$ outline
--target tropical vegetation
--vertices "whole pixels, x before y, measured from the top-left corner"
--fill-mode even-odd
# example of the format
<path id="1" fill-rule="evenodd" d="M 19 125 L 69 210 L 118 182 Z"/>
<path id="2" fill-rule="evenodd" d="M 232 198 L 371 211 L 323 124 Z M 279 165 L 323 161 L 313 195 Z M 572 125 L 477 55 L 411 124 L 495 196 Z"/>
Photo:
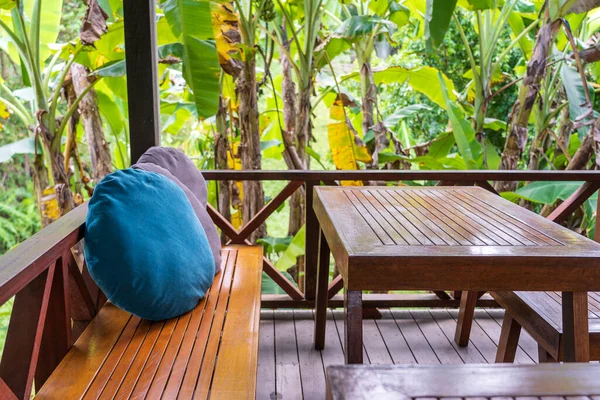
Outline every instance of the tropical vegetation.
<path id="1" fill-rule="evenodd" d="M 600 0 L 162 0 L 157 3 L 157 24 L 162 144 L 181 148 L 203 169 L 400 169 L 404 170 L 519 169 L 560 170 L 597 169 L 597 142 L 600 138 L 599 100 L 595 97 L 600 77 Z M 127 103 L 126 83 L 122 2 L 117 0 L 0 0 L 0 254 L 91 197 L 95 184 L 113 170 L 130 166 Z M 304 203 L 298 193 L 251 237 L 262 245 L 278 267 L 300 282 L 304 239 Z M 211 182 L 210 202 L 237 227 L 249 220 L 285 183 L 274 182 Z M 494 182 L 504 197 L 545 214 L 575 191 L 577 184 Z M 593 234 L 596 196 L 572 217 L 568 225 L 582 234 Z M 396 184 L 424 185 L 428 182 L 392 182 Z"/>

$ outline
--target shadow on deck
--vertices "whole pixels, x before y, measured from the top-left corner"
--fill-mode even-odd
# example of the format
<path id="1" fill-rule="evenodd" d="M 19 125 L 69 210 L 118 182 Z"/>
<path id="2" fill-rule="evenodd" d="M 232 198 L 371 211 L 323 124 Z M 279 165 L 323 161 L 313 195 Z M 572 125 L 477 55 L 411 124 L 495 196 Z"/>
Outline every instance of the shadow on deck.
<path id="1" fill-rule="evenodd" d="M 493 363 L 500 334 L 503 309 L 477 310 L 469 347 L 459 348 L 453 340 L 458 310 L 434 309 L 429 310 L 381 310 L 384 318 L 377 320 L 365 319 L 363 323 L 364 355 L 365 363 L 378 364 L 405 364 L 409 363 L 428 364 L 450 364 Z M 343 314 L 341 310 L 329 311 L 327 324 L 326 347 L 322 352 L 313 349 L 313 327 L 312 310 L 263 310 L 261 314 L 260 330 L 259 363 L 257 381 L 257 400 L 276 399 L 323 399 L 325 395 L 325 366 L 344 363 L 343 347 Z M 523 330 L 516 357 L 516 363 L 535 363 L 538 357 L 536 342 Z"/>

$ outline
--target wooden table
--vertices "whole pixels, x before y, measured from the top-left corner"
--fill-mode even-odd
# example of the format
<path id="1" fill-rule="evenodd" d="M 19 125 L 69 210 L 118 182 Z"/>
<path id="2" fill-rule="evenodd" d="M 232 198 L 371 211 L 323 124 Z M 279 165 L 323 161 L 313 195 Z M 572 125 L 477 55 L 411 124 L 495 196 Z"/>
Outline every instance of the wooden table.
<path id="1" fill-rule="evenodd" d="M 577 400 L 595 400 L 600 393 L 600 364 L 572 364 L 514 365 L 501 364 L 491 365 L 476 365 L 415 366 L 373 365 L 331 366 L 327 368 L 327 400 L 391 399 L 403 400 L 414 399 L 431 400 L 443 398 L 457 400 L 468 398 L 483 400 L 494 398 L 499 399 L 510 399 L 521 397 L 533 400 L 550 397 L 554 400 L 574 399 L 578 395 Z"/>
<path id="2" fill-rule="evenodd" d="M 565 361 L 588 361 L 589 351 L 587 316 L 587 291 L 600 291 L 600 244 L 590 240 L 479 187 L 315 187 L 314 207 L 320 226 L 319 254 L 316 307 L 315 347 L 321 350 L 324 346 L 330 251 L 343 278 L 345 306 L 345 355 L 347 363 L 362 363 L 362 291 L 412 290 L 517 291 L 563 291 L 563 321 L 565 332 Z"/>

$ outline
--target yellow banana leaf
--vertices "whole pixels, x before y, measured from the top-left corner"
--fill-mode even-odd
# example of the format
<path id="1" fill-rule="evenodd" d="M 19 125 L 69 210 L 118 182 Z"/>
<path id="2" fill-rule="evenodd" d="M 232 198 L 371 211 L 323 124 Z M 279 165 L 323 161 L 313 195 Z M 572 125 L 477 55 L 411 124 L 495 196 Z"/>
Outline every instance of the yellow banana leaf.
<path id="1" fill-rule="evenodd" d="M 236 181 L 235 185 L 237 189 L 237 193 L 232 193 L 232 206 L 236 210 L 231 216 L 231 220 L 232 224 L 236 229 L 241 227 L 243 225 L 242 214 L 241 206 L 243 202 L 243 185 L 241 181 Z M 242 168 L 241 160 L 239 156 L 239 146 L 240 142 L 238 141 L 232 144 L 231 152 L 228 153 L 228 167 L 233 170 L 241 170 Z M 237 199 L 233 198 L 237 194 Z"/>
<path id="2" fill-rule="evenodd" d="M 41 205 L 42 209 L 42 214 L 44 218 L 50 221 L 56 221 L 60 216 L 60 211 L 56 195 L 55 189 L 52 185 L 43 190 L 42 197 Z"/>
<path id="3" fill-rule="evenodd" d="M 330 118 L 335 121 L 328 124 L 328 138 L 332 155 L 333 161 L 337 169 L 344 170 L 359 170 L 357 162 L 370 162 L 372 159 L 370 153 L 362 140 L 357 133 L 349 119 L 345 116 L 343 103 L 338 98 L 334 103 L 330 109 Z M 341 185 L 352 185 L 359 186 L 363 184 L 359 181 L 342 181 Z"/>

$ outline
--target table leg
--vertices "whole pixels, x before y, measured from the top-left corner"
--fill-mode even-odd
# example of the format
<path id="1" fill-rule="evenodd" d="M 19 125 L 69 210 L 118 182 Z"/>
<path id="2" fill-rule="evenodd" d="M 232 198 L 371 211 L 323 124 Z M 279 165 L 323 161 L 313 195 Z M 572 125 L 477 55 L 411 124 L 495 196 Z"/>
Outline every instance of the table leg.
<path id="1" fill-rule="evenodd" d="M 588 301 L 587 292 L 562 292 L 562 299 L 563 338 L 563 360 L 566 362 L 589 362 L 590 357 L 589 352 L 589 338 L 588 315 Z"/>
<path id="2" fill-rule="evenodd" d="M 322 231 L 320 231 L 317 270 L 317 283 L 315 305 L 315 331 L 314 335 L 315 349 L 322 350 L 324 347 L 326 327 L 326 321 L 328 298 L 329 265 L 330 257 L 330 250 L 325 237 Z"/>
<path id="3" fill-rule="evenodd" d="M 464 291 L 460 297 L 461 301 L 459 314 L 455 334 L 455 341 L 458 346 L 464 347 L 468 346 L 469 342 L 471 329 L 474 317 L 474 313 L 478 298 L 478 291 Z"/>
<path id="4" fill-rule="evenodd" d="M 344 298 L 345 316 L 345 360 L 346 364 L 363 364 L 362 318 L 362 292 L 355 290 L 348 290 L 345 288 Z"/>

